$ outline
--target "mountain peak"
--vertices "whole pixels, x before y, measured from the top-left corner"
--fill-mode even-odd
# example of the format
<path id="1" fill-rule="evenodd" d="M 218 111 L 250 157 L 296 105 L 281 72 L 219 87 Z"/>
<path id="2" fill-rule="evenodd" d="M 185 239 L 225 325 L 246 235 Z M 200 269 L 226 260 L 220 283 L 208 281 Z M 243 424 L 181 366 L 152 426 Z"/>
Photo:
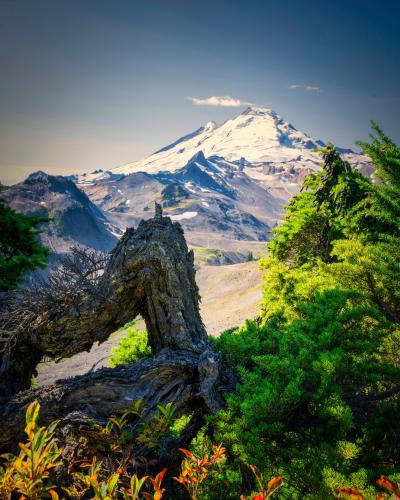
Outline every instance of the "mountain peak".
<path id="1" fill-rule="evenodd" d="M 211 121 L 198 129 L 182 137 L 143 160 L 139 161 L 113 169 L 113 173 L 128 174 L 134 172 L 158 173 L 164 171 L 172 172 L 184 167 L 189 160 L 193 161 L 193 156 L 201 150 L 206 159 L 215 155 L 221 157 L 230 162 L 239 162 L 243 163 L 244 159 L 250 163 L 286 163 L 290 161 L 298 161 L 299 156 L 306 162 L 320 161 L 312 151 L 320 143 L 294 127 L 280 115 L 268 106 L 250 105 L 238 115 L 217 126 L 215 122 Z M 201 163 L 202 159 L 196 160 Z"/>
<path id="2" fill-rule="evenodd" d="M 273 117 L 277 117 L 277 113 L 270 108 L 266 106 L 262 106 L 250 105 L 241 113 L 241 115 L 262 116 L 268 115 Z"/>
<path id="3" fill-rule="evenodd" d="M 188 164 L 197 162 L 202 164 L 207 161 L 202 150 L 200 150 L 193 155 L 188 162 Z"/>
<path id="4" fill-rule="evenodd" d="M 212 120 L 209 120 L 203 127 L 203 131 L 206 132 L 210 132 L 216 129 L 218 126 L 216 122 Z"/>
<path id="5" fill-rule="evenodd" d="M 48 183 L 49 179 L 49 174 L 48 174 L 43 171 L 39 170 L 30 174 L 24 182 L 25 183 L 29 184 L 40 183 Z"/>

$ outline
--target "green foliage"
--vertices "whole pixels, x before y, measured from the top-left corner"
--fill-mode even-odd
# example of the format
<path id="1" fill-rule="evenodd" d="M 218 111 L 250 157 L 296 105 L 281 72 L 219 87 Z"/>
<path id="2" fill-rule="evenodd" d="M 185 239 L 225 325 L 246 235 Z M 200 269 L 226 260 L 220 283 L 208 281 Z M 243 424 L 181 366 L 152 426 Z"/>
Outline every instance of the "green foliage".
<path id="1" fill-rule="evenodd" d="M 314 262 L 319 259 L 329 263 L 332 259 L 331 246 L 333 241 L 344 236 L 350 222 L 345 217 L 351 214 L 350 221 L 358 211 L 371 185 L 370 181 L 344 161 L 330 144 L 326 149 L 321 151 L 324 162 L 322 170 L 317 173 L 310 174 L 305 180 L 302 192 L 291 200 L 284 218 L 284 223 L 274 230 L 275 236 L 267 248 L 273 257 L 293 267 L 302 265 L 308 262 Z"/>
<path id="2" fill-rule="evenodd" d="M 122 413 L 119 417 L 115 416 L 110 416 L 106 425 L 102 426 L 98 424 L 94 424 L 94 428 L 99 432 L 99 440 L 98 447 L 102 448 L 111 455 L 115 455 L 117 453 L 124 455 L 126 446 L 132 441 L 132 434 L 126 427 L 129 422 L 133 419 L 141 418 L 144 414 L 145 410 L 142 400 L 136 400 L 129 409 Z M 100 446 L 100 440 L 104 444 Z"/>
<path id="3" fill-rule="evenodd" d="M 21 499 L 26 498 L 33 500 L 38 500 L 42 498 L 50 498 L 57 499 L 58 497 L 49 479 L 51 470 L 61 463 L 59 459 L 61 452 L 58 448 L 54 435 L 58 422 L 54 422 L 47 427 L 39 427 L 38 422 L 40 406 L 37 401 L 28 406 L 26 413 L 26 424 L 25 431 L 28 438 L 27 442 L 18 444 L 21 450 L 19 455 L 8 454 L 1 456 L 6 462 L 0 468 L 0 494 L 2 499 L 7 500 L 13 498 L 13 493 L 18 493 Z"/>
<path id="4" fill-rule="evenodd" d="M 0 236 L 0 291 L 6 291 L 14 289 L 19 285 L 26 273 L 34 270 L 40 267 L 45 267 L 45 263 L 49 253 L 47 249 L 40 245 L 37 241 L 37 235 L 39 231 L 37 227 L 40 223 L 46 222 L 47 219 L 33 216 L 27 216 L 17 213 L 10 208 L 0 203 L 0 225 L 1 229 Z"/>
<path id="5" fill-rule="evenodd" d="M 285 216 L 285 223 L 278 227 L 274 231 L 275 237 L 270 243 L 268 248 L 272 255 L 278 259 L 287 263 L 292 266 L 296 266 L 320 258 L 326 260 L 329 258 L 330 242 L 329 231 L 330 233 L 329 215 L 326 211 L 318 209 L 314 203 L 314 199 L 312 194 L 308 192 L 304 192 L 293 198 L 288 207 Z"/>
<path id="6" fill-rule="evenodd" d="M 268 247 L 269 255 L 260 262 L 265 274 L 263 309 L 258 323 L 247 321 L 243 328 L 226 331 L 215 342 L 225 359 L 237 372 L 240 382 L 235 393 L 227 396 L 227 408 L 214 421 L 216 436 L 229 450 L 228 466 L 232 472 L 243 473 L 243 463 L 255 464 L 266 477 L 283 476 L 288 484 L 287 491 L 290 498 L 307 498 L 336 497 L 338 487 L 354 487 L 368 498 L 374 498 L 375 488 L 371 485 L 379 473 L 395 476 L 400 473 L 400 452 L 396 444 L 400 439 L 400 358 L 398 347 L 400 340 L 400 150 L 375 126 L 378 137 L 363 147 L 373 160 L 381 183 L 375 184 L 345 163 L 331 145 L 323 152 L 324 164 L 320 172 L 307 177 L 302 192 L 291 201 L 284 220 Z"/>
<path id="7" fill-rule="evenodd" d="M 372 186 L 367 200 L 367 206 L 364 217 L 358 220 L 360 227 L 370 239 L 376 240 L 385 235 L 400 237 L 400 199 L 399 195 L 400 187 L 400 148 L 392 142 L 375 123 L 371 123 L 376 136 L 371 135 L 372 143 L 362 142 L 358 143 L 363 149 L 366 154 L 370 156 L 373 161 L 376 171 L 376 175 L 380 182 Z"/>
<path id="8" fill-rule="evenodd" d="M 203 500 L 212 500 L 222 498 L 225 500 L 238 500 L 238 496 L 237 492 L 241 490 L 241 477 L 240 472 L 234 470 L 231 464 L 226 468 L 226 460 L 215 465 L 213 474 L 200 487 L 200 492 L 199 497 Z M 189 449 L 194 455 L 201 456 L 211 455 L 213 450 L 213 442 L 207 430 L 207 427 L 203 427 L 192 442 Z"/>
<path id="9" fill-rule="evenodd" d="M 143 358 L 151 356 L 151 349 L 147 344 L 148 340 L 146 331 L 141 331 L 133 324 L 125 328 L 127 331 L 127 335 L 120 340 L 117 346 L 112 349 L 112 354 L 109 359 L 109 364 L 112 368 L 122 364 L 134 363 Z"/>
<path id="10" fill-rule="evenodd" d="M 164 406 L 158 403 L 157 408 L 157 413 L 153 415 L 151 419 L 147 420 L 141 427 L 139 436 L 137 437 L 137 441 L 143 444 L 149 449 L 161 446 L 162 438 L 166 437 L 174 423 L 175 419 L 174 414 L 175 410 L 171 403 L 168 403 Z"/>
<path id="11" fill-rule="evenodd" d="M 381 393 L 384 388 L 400 383 L 400 369 L 383 360 L 379 354 L 383 332 L 376 317 L 378 313 L 372 308 L 356 304 L 358 296 L 350 292 L 330 290 L 314 294 L 310 300 L 299 305 L 299 318 L 288 322 L 282 317 L 273 317 L 260 326 L 250 321 L 242 329 L 225 333 L 217 341 L 227 360 L 235 366 L 241 378 L 237 393 L 228 397 L 228 409 L 220 414 L 216 424 L 218 430 L 217 439 L 230 446 L 238 460 L 247 463 L 254 463 L 269 475 L 281 475 L 303 492 L 328 492 L 320 473 L 328 469 L 343 473 L 342 480 L 344 485 L 347 470 L 363 466 L 357 458 L 368 456 L 370 444 L 368 426 L 359 426 L 353 417 L 358 405 L 362 406 L 365 394 Z M 392 443 L 398 438 L 395 431 L 387 440 Z M 390 429 L 384 431 L 391 434 Z"/>
<path id="12" fill-rule="evenodd" d="M 306 187 L 315 187 L 314 200 L 315 204 L 319 209 L 324 208 L 328 209 L 333 217 L 345 215 L 365 198 L 365 190 L 371 187 L 370 180 L 354 169 L 352 169 L 350 164 L 342 159 L 337 151 L 332 145 L 328 145 L 327 148 L 321 151 L 324 162 L 323 167 L 320 173 L 316 175 L 317 182 L 315 184 L 308 179 L 306 183 Z"/>

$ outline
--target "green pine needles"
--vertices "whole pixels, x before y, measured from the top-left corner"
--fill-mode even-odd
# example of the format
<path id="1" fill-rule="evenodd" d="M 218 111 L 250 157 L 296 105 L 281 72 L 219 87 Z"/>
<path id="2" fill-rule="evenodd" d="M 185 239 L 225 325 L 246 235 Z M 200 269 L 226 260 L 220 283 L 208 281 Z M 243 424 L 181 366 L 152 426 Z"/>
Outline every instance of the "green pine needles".
<path id="1" fill-rule="evenodd" d="M 227 408 L 214 421 L 218 441 L 228 447 L 231 471 L 240 471 L 244 463 L 256 465 L 267 476 L 283 475 L 287 486 L 281 498 L 334 498 L 340 496 L 337 488 L 350 486 L 363 492 L 365 498 L 375 498 L 375 482 L 381 473 L 399 481 L 400 474 L 400 257 L 400 150 L 373 124 L 376 134 L 371 143 L 360 143 L 374 163 L 378 182 L 373 182 L 342 160 L 332 145 L 321 152 L 325 163 L 321 171 L 308 177 L 300 194 L 292 199 L 283 222 L 275 231 L 275 237 L 268 245 L 269 256 L 261 261 L 265 282 L 262 314 L 257 322 L 249 321 L 241 328 L 224 332 L 215 342 L 225 359 L 239 375 L 237 391 L 227 397 Z"/>
<path id="2" fill-rule="evenodd" d="M 37 242 L 37 236 L 40 231 L 37 226 L 48 220 L 43 218 L 34 216 L 27 216 L 17 213 L 0 202 L 0 291 L 7 291 L 15 289 L 21 282 L 25 274 L 38 268 L 44 268 L 49 253 L 48 250 Z"/>

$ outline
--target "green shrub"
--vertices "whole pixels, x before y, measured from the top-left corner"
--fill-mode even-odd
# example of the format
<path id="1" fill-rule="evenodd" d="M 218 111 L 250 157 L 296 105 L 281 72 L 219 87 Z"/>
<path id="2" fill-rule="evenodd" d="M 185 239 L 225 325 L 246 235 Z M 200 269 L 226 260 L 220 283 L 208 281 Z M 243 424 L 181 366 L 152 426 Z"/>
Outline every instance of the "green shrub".
<path id="1" fill-rule="evenodd" d="M 149 357 L 151 354 L 151 350 L 148 344 L 148 337 L 146 331 L 141 331 L 133 324 L 126 328 L 127 335 L 120 340 L 117 346 L 112 349 L 112 354 L 109 359 L 109 364 L 112 368 L 122 364 L 134 363 L 143 358 Z"/>
<path id="2" fill-rule="evenodd" d="M 282 475 L 287 482 L 285 498 L 298 499 L 336 498 L 340 487 L 355 487 L 367 498 L 375 498 L 374 482 L 380 473 L 397 480 L 400 472 L 400 357 L 398 348 L 400 336 L 400 235 L 399 229 L 400 171 L 399 166 L 400 150 L 375 126 L 378 136 L 371 146 L 362 144 L 376 164 L 381 183 L 375 185 L 345 163 L 330 145 L 323 153 L 325 163 L 321 171 L 306 178 L 303 192 L 292 200 L 283 223 L 275 232 L 276 237 L 268 246 L 269 256 L 261 261 L 265 281 L 263 308 L 258 322 L 247 322 L 244 327 L 227 331 L 214 341 L 224 359 L 237 372 L 239 383 L 235 393 L 226 395 L 227 407 L 213 420 L 215 439 L 227 446 L 227 468 L 233 472 L 242 472 L 244 464 L 253 464 L 268 477 Z"/>

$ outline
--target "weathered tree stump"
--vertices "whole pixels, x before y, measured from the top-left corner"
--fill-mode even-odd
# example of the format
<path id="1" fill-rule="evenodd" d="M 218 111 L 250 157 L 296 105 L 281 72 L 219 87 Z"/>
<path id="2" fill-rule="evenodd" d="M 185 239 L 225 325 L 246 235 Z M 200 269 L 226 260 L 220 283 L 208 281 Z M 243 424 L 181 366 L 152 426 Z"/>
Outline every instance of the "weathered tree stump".
<path id="1" fill-rule="evenodd" d="M 192 425 L 186 430 L 185 441 L 196 433 L 202 421 L 202 414 L 214 412 L 222 406 L 221 393 L 232 387 L 232 377 L 222 368 L 220 357 L 209 342 L 199 311 L 199 295 L 193 263 L 193 253 L 188 251 L 181 226 L 162 216 L 161 208 L 157 207 L 154 219 L 141 222 L 136 230 L 128 229 L 111 254 L 102 274 L 94 273 L 88 282 L 89 271 L 80 273 L 79 280 L 70 278 L 75 287 L 55 280 L 40 290 L 15 299 L 9 311 L 21 311 L 17 300 L 22 301 L 23 313 L 11 321 L 4 313 L 0 349 L 0 423 L 2 430 L 0 437 L 0 448 L 4 449 L 19 438 L 24 426 L 24 411 L 31 401 L 38 400 L 41 404 L 41 421 L 45 423 L 59 418 L 73 430 L 85 433 L 84 421 L 96 421 L 104 423 L 108 416 L 119 414 L 131 406 L 132 401 L 142 399 L 149 415 L 159 403 L 173 402 L 177 415 L 192 414 Z M 103 342 L 115 330 L 135 318 L 139 313 L 145 320 L 153 356 L 132 365 L 101 369 L 89 374 L 60 381 L 51 386 L 29 389 L 37 365 L 43 356 L 58 360 L 89 349 L 95 341 Z"/>

